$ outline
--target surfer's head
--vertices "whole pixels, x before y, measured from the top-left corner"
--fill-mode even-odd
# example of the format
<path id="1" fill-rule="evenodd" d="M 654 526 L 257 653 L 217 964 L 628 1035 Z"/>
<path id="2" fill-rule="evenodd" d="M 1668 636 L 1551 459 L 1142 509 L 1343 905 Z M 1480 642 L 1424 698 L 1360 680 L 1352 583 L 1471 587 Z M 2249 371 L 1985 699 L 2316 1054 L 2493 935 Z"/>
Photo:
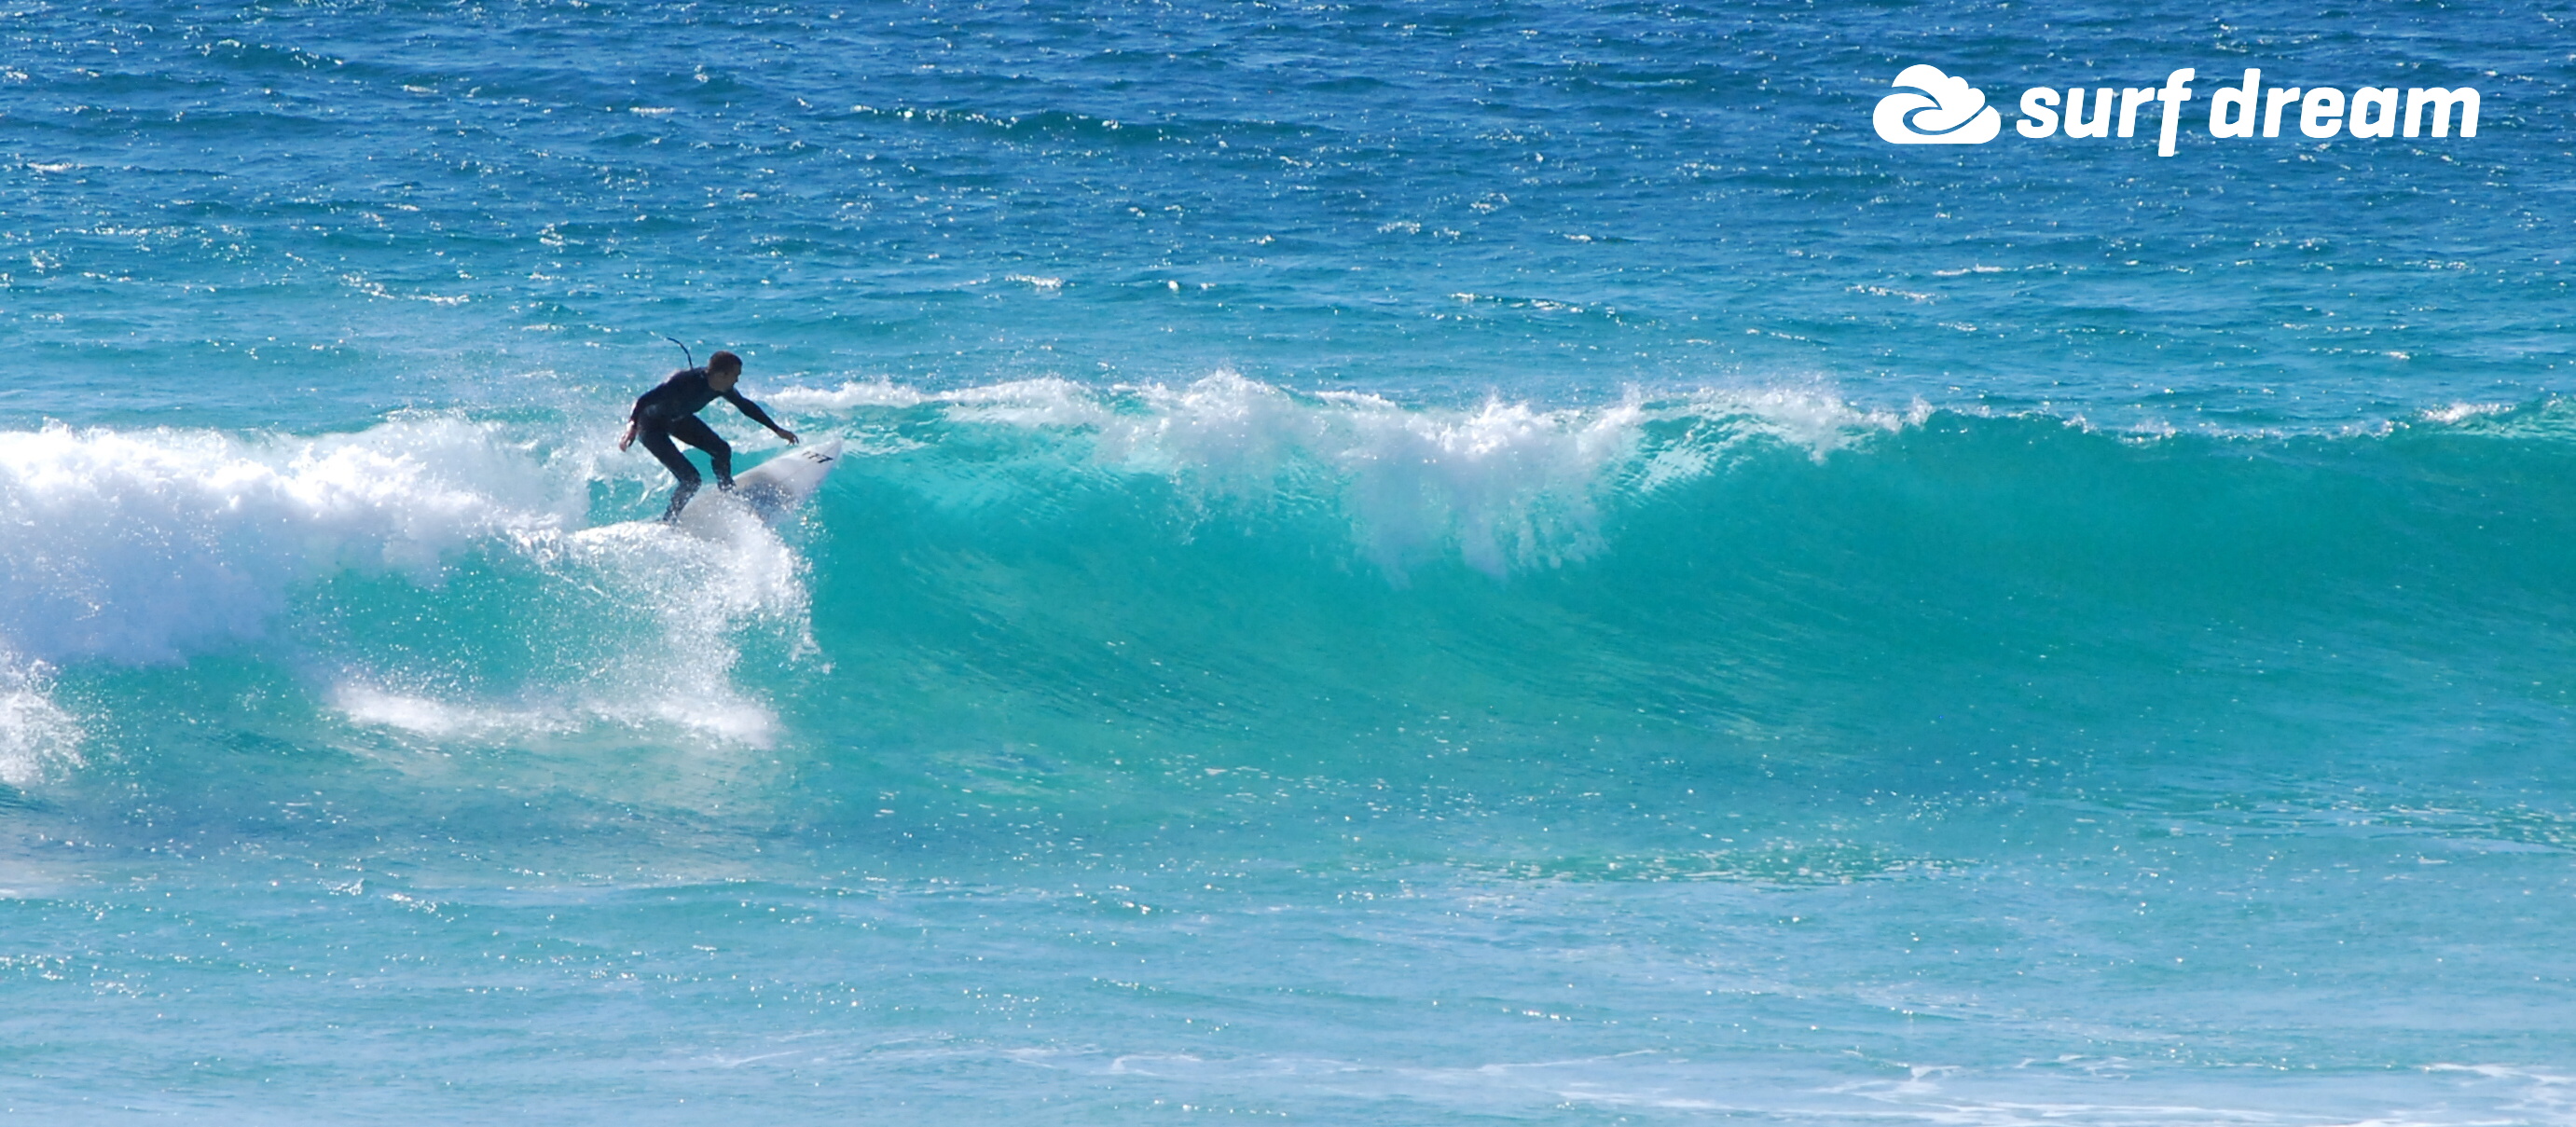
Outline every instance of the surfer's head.
<path id="1" fill-rule="evenodd" d="M 711 355 L 707 364 L 708 385 L 717 392 L 729 391 L 737 382 L 743 366 L 739 356 L 729 351 L 717 351 Z"/>

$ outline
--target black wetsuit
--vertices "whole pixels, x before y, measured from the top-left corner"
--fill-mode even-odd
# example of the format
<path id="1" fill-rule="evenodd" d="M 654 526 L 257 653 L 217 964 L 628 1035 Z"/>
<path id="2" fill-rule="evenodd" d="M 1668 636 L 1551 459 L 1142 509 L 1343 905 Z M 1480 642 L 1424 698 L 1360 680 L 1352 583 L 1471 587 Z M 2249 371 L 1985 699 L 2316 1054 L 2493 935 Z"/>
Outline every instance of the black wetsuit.
<path id="1" fill-rule="evenodd" d="M 707 369 L 700 367 L 679 371 L 637 399 L 629 418 L 637 424 L 637 438 L 679 480 L 663 519 L 675 520 L 702 482 L 698 472 L 673 443 L 674 438 L 708 453 L 721 490 L 732 488 L 730 447 L 695 413 L 720 398 L 732 404 L 745 416 L 775 430 L 777 425 L 760 406 L 733 390 L 718 392 L 709 385 Z"/>

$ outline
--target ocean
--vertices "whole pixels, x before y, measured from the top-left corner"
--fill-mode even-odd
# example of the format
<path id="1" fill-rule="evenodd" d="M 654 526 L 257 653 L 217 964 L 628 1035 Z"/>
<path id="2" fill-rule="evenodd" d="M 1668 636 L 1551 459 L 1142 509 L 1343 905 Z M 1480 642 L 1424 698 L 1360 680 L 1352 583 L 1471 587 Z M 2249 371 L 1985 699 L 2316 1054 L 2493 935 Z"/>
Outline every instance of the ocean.
<path id="1" fill-rule="evenodd" d="M 37 1122 L 2056 1124 L 2288 1127 L 2576 1123 L 2576 388 L 2574 10 L 2565 6 L 1870 3 L 250 2 L 27 3 L 0 23 L 0 312 L 19 376 L 0 384 L 0 1116 Z M 700 537 L 657 526 L 670 476 L 616 441 L 634 395 L 719 347 L 746 359 L 742 391 L 844 460 L 795 520 Z M 1972 85 L 1999 114 L 1988 144 L 1889 144 L 1872 113 L 1916 63 Z M 2030 89 L 2125 91 L 2132 135 L 2035 137 Z M 2279 136 L 2213 137 L 2210 104 L 2239 84 L 2275 104 Z M 2476 117 L 2398 129 L 2398 90 L 2477 89 Z M 720 403 L 704 416 L 754 465 L 787 447 Z M 2172 157 L 2159 155 L 2157 88 L 2194 67 Z"/>

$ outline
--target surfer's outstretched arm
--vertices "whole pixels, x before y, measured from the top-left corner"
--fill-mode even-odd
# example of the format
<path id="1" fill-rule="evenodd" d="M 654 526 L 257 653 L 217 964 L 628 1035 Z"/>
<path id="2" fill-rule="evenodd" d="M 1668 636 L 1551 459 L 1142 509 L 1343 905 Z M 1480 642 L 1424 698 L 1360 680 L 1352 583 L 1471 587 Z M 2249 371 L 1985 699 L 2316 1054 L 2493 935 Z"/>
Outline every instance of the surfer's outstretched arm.
<path id="1" fill-rule="evenodd" d="M 744 415 L 767 428 L 791 444 L 796 444 L 800 441 L 796 433 L 778 424 L 757 404 L 729 387 L 719 393 Z"/>

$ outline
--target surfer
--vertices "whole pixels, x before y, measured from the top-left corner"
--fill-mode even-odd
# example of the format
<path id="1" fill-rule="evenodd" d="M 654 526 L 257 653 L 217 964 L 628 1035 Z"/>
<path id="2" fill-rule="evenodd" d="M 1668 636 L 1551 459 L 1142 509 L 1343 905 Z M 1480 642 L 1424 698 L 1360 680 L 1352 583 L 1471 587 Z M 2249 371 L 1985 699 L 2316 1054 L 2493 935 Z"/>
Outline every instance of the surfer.
<path id="1" fill-rule="evenodd" d="M 719 397 L 729 402 L 745 416 L 761 424 L 791 444 L 799 443 L 798 435 L 776 423 L 761 407 L 734 390 L 743 367 L 739 356 L 728 351 L 716 351 L 705 366 L 678 371 L 635 401 L 627 430 L 617 445 L 621 453 L 639 438 L 678 481 L 662 520 L 675 521 L 702 482 L 697 470 L 672 442 L 674 438 L 708 453 L 721 491 L 733 489 L 730 446 L 695 414 Z"/>

